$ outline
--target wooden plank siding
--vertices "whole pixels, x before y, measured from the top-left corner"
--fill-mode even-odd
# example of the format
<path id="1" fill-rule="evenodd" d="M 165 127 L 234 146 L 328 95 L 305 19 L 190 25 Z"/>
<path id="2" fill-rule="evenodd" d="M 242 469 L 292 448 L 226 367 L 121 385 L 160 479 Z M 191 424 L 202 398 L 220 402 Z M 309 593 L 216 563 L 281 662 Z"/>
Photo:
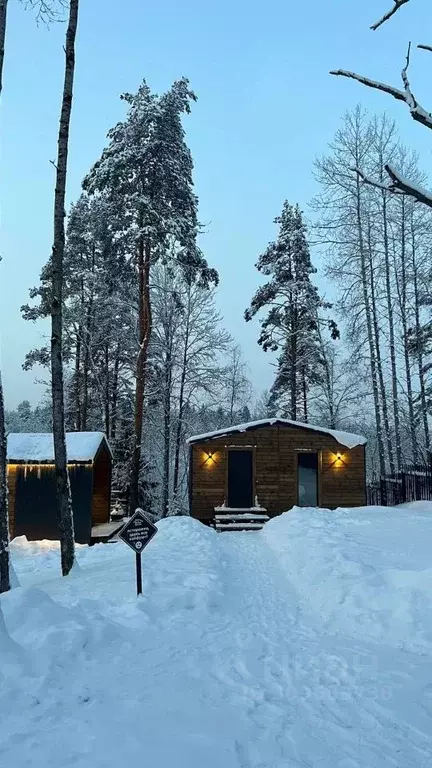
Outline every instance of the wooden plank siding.
<path id="1" fill-rule="evenodd" d="M 93 469 L 93 489 L 92 512 L 92 526 L 100 525 L 109 521 L 110 517 L 111 493 L 111 471 L 112 463 L 110 455 L 106 447 L 104 445 L 95 458 Z"/>
<path id="2" fill-rule="evenodd" d="M 359 506 L 366 503 L 365 469 L 365 448 L 363 444 L 351 449 L 339 444 L 332 436 L 306 429 L 282 425 L 271 425 L 205 440 L 191 445 L 191 485 L 190 494 L 192 515 L 207 522 L 214 518 L 214 507 L 227 502 L 227 454 L 230 449 L 242 448 L 254 451 L 254 495 L 271 517 L 281 513 L 298 503 L 297 492 L 297 458 L 300 451 L 318 452 L 319 479 L 318 506 L 332 508 L 339 506 Z M 340 467 L 334 463 L 338 452 L 344 459 Z M 213 459 L 208 459 L 210 453 Z"/>

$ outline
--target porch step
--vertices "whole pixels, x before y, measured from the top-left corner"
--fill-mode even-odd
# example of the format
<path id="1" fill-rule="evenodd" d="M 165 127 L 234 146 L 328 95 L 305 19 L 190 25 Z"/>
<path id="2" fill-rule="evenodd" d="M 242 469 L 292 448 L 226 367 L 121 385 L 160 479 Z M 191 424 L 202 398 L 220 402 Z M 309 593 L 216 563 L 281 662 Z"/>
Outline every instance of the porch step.
<path id="1" fill-rule="evenodd" d="M 230 509 L 226 508 L 215 508 L 215 527 L 218 532 L 227 531 L 244 531 L 251 530 L 256 531 L 261 530 L 264 525 L 269 519 L 264 508 L 254 508 L 247 510 L 238 510 Z"/>
<path id="2" fill-rule="evenodd" d="M 124 525 L 125 521 L 121 520 L 118 521 L 110 522 L 93 526 L 91 530 L 91 544 L 108 542 L 116 539 L 116 535 Z"/>

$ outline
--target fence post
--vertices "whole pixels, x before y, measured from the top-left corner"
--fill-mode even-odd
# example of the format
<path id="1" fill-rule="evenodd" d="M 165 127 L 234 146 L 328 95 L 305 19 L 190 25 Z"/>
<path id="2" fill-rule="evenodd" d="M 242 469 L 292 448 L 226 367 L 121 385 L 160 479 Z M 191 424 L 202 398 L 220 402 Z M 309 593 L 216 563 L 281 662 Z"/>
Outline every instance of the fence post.
<path id="1" fill-rule="evenodd" d="M 405 471 L 401 471 L 401 500 L 403 503 L 407 501 L 407 490 L 406 475 Z"/>
<path id="2" fill-rule="evenodd" d="M 385 477 L 381 476 L 380 479 L 380 485 L 381 505 L 383 506 L 387 506 L 387 488 L 386 481 Z"/>

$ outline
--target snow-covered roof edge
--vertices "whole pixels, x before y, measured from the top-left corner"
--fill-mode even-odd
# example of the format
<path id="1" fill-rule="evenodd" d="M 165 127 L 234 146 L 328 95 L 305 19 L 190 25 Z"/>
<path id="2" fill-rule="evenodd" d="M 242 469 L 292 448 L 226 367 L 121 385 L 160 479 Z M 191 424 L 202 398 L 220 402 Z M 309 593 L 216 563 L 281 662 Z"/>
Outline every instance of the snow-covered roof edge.
<path id="1" fill-rule="evenodd" d="M 365 437 L 360 435 L 310 424 L 281 418 L 271 418 L 237 425 L 198 435 L 188 438 L 187 443 L 191 444 L 205 440 L 226 435 L 233 433 L 245 432 L 258 427 L 270 426 L 278 424 L 306 429 L 320 433 L 327 434 L 332 437 L 341 445 L 343 445 L 349 449 L 359 445 L 364 445 L 368 442 Z"/>
<path id="2" fill-rule="evenodd" d="M 7 438 L 7 456 L 9 462 L 38 463 L 47 462 L 54 462 L 53 433 L 10 433 Z M 94 459 L 103 442 L 112 456 L 111 450 L 104 432 L 72 432 L 66 434 L 67 459 L 69 463 L 82 462 L 90 462 Z"/>

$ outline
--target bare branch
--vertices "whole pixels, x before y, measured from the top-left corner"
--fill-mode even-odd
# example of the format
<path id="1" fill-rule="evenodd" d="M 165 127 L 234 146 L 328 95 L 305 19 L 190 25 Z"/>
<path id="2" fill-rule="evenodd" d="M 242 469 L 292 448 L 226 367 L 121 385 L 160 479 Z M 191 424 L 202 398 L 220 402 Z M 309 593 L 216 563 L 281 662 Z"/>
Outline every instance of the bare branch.
<path id="1" fill-rule="evenodd" d="M 406 62 L 404 67 L 402 70 L 401 75 L 404 86 L 406 97 L 407 102 L 409 106 L 413 103 L 414 99 L 411 91 L 408 76 L 408 71 L 410 63 L 411 42 L 409 42 L 408 47 L 406 58 Z"/>
<path id="2" fill-rule="evenodd" d="M 384 184 L 369 177 L 359 168 L 351 168 L 362 180 L 366 184 L 382 191 L 393 194 L 406 195 L 427 206 L 432 208 L 432 193 L 421 187 L 411 182 L 405 178 L 395 169 L 390 164 L 386 164 L 385 169 L 391 180 L 389 185 Z"/>
<path id="3" fill-rule="evenodd" d="M 410 61 L 410 48 L 409 46 L 405 65 L 402 71 L 401 75 L 404 85 L 404 91 L 394 87 L 369 78 L 350 71 L 340 69 L 331 71 L 330 74 L 356 80 L 362 84 L 379 91 L 387 93 L 397 100 L 405 102 L 410 110 L 412 118 L 423 125 L 432 130 L 432 115 L 423 108 L 418 102 L 411 90 L 407 73 Z"/>
<path id="4" fill-rule="evenodd" d="M 425 50 L 431 52 L 432 52 L 432 45 L 422 44 L 418 44 L 417 47 L 419 49 Z"/>
<path id="5" fill-rule="evenodd" d="M 380 82 L 347 70 L 339 69 L 330 71 L 330 75 L 339 76 L 355 80 L 367 86 L 386 93 L 393 96 L 396 99 L 400 101 L 406 102 L 406 94 L 401 90 Z"/>
<path id="6" fill-rule="evenodd" d="M 376 22 L 370 27 L 374 32 L 382 25 L 392 17 L 402 6 L 411 0 L 393 0 L 393 7 L 386 13 Z"/>
<path id="7" fill-rule="evenodd" d="M 406 179 L 395 169 L 390 164 L 386 164 L 385 169 L 391 180 L 391 184 L 389 187 L 389 191 L 405 194 L 426 205 L 432 208 L 432 193 L 428 191 L 420 186 L 413 183 Z"/>
<path id="8" fill-rule="evenodd" d="M 389 186 L 381 182 L 375 180 L 368 176 L 359 168 L 352 168 L 353 172 L 355 172 L 362 180 L 366 185 L 371 186 L 385 192 L 404 194 L 400 190 L 396 190 Z"/>
<path id="9" fill-rule="evenodd" d="M 36 21 L 39 25 L 40 21 L 48 25 L 53 22 L 60 21 L 64 21 L 64 10 L 66 5 L 65 0 L 20 0 L 26 10 L 32 10 L 36 12 Z"/>

